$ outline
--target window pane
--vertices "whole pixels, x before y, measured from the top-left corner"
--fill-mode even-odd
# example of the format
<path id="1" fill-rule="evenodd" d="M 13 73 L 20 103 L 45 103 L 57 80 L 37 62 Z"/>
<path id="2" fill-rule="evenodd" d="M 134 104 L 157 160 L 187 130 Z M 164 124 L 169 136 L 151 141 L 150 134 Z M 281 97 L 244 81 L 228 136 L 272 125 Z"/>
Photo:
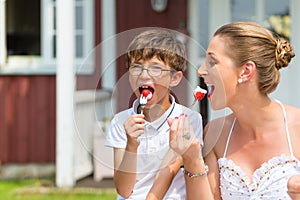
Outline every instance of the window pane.
<path id="1" fill-rule="evenodd" d="M 56 4 L 54 4 L 53 9 L 53 19 L 54 17 L 53 24 L 53 29 L 56 30 Z"/>
<path id="2" fill-rule="evenodd" d="M 290 35 L 290 24 L 289 5 L 289 1 L 275 0 L 265 0 L 265 10 L 266 8 L 265 14 L 266 12 L 265 25 L 266 27 L 280 35 L 289 39 Z"/>
<path id="3" fill-rule="evenodd" d="M 53 38 L 53 57 L 56 58 L 56 35 L 54 35 Z"/>
<path id="4" fill-rule="evenodd" d="M 78 57 L 82 58 L 83 56 L 83 47 L 84 49 L 83 44 L 83 36 L 81 35 L 77 35 L 76 38 L 76 57 Z"/>
<path id="5" fill-rule="evenodd" d="M 255 13 L 255 1 L 253 0 L 232 0 L 231 6 L 232 14 L 232 21 L 254 21 L 256 20 Z"/>
<path id="6" fill-rule="evenodd" d="M 76 6 L 75 14 L 76 24 L 76 29 L 83 29 L 83 7 L 81 6 Z"/>
<path id="7" fill-rule="evenodd" d="M 200 0 L 199 6 L 200 6 L 199 10 L 200 22 L 200 29 L 199 27 L 200 35 L 200 44 L 206 49 L 207 49 L 209 41 L 210 41 L 209 31 L 209 25 L 208 27 L 209 21 L 208 23 L 209 15 L 209 0 Z M 206 55 L 202 55 L 200 56 L 204 56 Z"/>
<path id="8" fill-rule="evenodd" d="M 7 49 L 8 55 L 40 55 L 40 0 L 28 0 L 24 1 L 16 0 L 10 0 L 6 2 L 6 7 L 7 15 L 6 19 L 7 33 L 6 31 L 7 39 Z"/>

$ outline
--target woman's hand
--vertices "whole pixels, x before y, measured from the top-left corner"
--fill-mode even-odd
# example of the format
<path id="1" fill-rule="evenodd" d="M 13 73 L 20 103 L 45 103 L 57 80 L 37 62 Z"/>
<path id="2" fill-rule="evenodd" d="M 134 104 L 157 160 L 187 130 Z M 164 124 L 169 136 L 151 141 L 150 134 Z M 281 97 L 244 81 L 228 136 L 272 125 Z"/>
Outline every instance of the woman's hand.
<path id="1" fill-rule="evenodd" d="M 300 200 L 300 174 L 298 175 L 293 176 L 288 180 L 288 184 L 287 186 L 288 188 L 288 192 L 289 196 L 293 199 L 291 200 Z"/>
<path id="2" fill-rule="evenodd" d="M 173 119 L 168 119 L 168 123 L 170 127 L 170 148 L 177 153 L 181 155 L 184 161 L 186 160 L 187 161 L 192 160 L 201 156 L 201 148 L 199 140 L 195 137 L 193 129 L 190 123 L 187 115 L 183 114 Z"/>
<path id="3" fill-rule="evenodd" d="M 180 154 L 183 160 L 184 170 L 185 175 L 184 175 L 186 186 L 186 200 L 203 199 L 212 200 L 213 197 L 207 176 L 206 177 L 207 171 L 202 155 L 200 141 L 195 137 L 193 129 L 189 122 L 187 115 L 181 115 L 174 119 L 168 120 L 170 128 L 170 148 L 178 154 Z"/>

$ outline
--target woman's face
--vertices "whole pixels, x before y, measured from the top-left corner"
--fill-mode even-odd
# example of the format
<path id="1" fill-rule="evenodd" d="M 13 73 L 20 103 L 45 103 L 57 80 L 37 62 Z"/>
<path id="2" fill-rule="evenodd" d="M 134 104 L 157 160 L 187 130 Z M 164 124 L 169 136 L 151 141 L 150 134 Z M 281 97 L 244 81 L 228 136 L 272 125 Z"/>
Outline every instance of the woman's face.
<path id="1" fill-rule="evenodd" d="M 207 49 L 205 62 L 199 67 L 198 71 L 198 75 L 204 78 L 204 82 L 208 85 L 208 98 L 211 103 L 212 109 L 217 110 L 222 109 L 228 106 L 228 102 L 234 97 L 235 91 L 237 85 L 238 73 L 237 68 L 232 60 L 226 52 L 229 52 L 230 50 L 226 44 L 226 40 L 219 36 L 215 36 L 211 41 Z"/>

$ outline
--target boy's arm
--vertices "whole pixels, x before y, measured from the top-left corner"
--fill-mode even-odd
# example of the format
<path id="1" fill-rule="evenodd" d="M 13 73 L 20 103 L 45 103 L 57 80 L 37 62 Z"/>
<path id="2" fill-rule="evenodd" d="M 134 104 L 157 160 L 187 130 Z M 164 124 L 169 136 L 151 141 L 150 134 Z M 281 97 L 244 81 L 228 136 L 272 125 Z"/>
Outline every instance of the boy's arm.
<path id="1" fill-rule="evenodd" d="M 123 197 L 128 198 L 131 194 L 133 190 L 134 186 L 136 182 L 136 174 L 137 154 L 137 150 L 140 143 L 136 140 L 140 135 L 144 133 L 144 115 L 132 115 L 125 121 L 124 125 L 125 133 L 126 131 L 127 143 L 126 148 L 114 148 L 114 180 L 118 194 Z"/>
<path id="2" fill-rule="evenodd" d="M 173 151 L 169 150 L 165 157 L 160 169 L 156 175 L 154 183 L 147 196 L 146 200 L 154 200 L 163 199 L 163 198 L 167 192 L 173 180 L 173 179 L 176 175 L 182 164 L 182 160 L 180 156 Z"/>
<path id="3" fill-rule="evenodd" d="M 136 180 L 136 153 L 132 153 L 130 152 L 126 149 L 114 149 L 114 161 L 115 165 L 114 174 L 114 180 L 118 194 L 122 196 L 123 197 L 128 198 L 131 194 L 133 190 Z"/>

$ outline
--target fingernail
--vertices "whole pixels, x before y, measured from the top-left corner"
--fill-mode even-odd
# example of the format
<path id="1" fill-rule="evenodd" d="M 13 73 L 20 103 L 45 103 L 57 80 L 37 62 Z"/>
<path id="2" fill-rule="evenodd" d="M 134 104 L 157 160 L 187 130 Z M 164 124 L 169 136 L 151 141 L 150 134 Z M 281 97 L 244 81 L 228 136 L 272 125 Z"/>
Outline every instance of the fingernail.
<path id="1" fill-rule="evenodd" d="M 175 117 L 175 119 L 178 119 L 180 117 Z"/>

